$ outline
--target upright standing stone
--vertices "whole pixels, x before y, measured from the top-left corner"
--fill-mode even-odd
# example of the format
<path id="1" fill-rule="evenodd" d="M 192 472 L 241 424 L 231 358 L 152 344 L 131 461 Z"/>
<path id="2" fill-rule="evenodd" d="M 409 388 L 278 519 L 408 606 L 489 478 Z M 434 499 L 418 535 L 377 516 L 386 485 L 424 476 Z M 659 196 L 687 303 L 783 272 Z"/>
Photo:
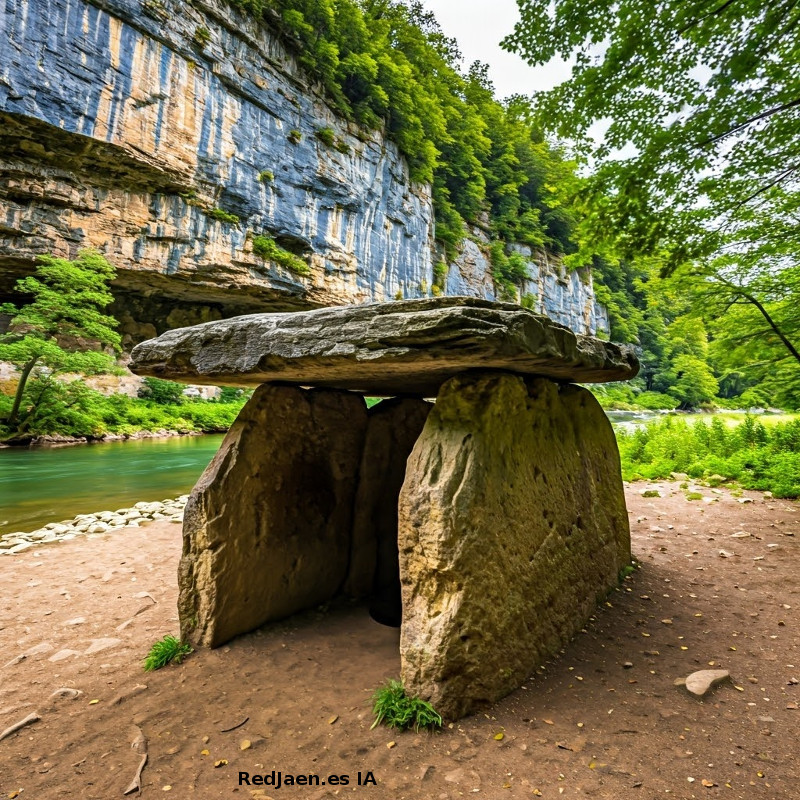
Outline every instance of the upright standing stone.
<path id="1" fill-rule="evenodd" d="M 263 624 L 332 598 L 342 587 L 348 568 L 353 505 L 367 419 L 364 398 L 344 391 L 302 389 L 264 384 L 255 391 L 228 433 L 220 449 L 192 491 L 185 510 L 183 552 L 179 573 L 179 611 L 182 635 L 191 642 L 213 647 Z"/>
<path id="2" fill-rule="evenodd" d="M 431 701 L 446 718 L 458 718 L 520 686 L 538 664 L 562 647 L 590 616 L 598 600 L 617 583 L 619 570 L 630 561 L 630 539 L 617 448 L 612 428 L 594 397 L 582 387 L 504 373 L 456 376 L 444 384 L 409 460 L 399 502 L 400 575 L 402 580 L 404 617 L 401 632 L 402 679 L 408 691 Z"/>
<path id="3" fill-rule="evenodd" d="M 373 594 L 370 606 L 372 616 L 381 623 L 399 626 L 402 614 L 398 556 L 397 509 L 399 493 L 404 480 L 407 459 L 424 425 L 433 404 L 416 398 L 394 398 L 382 401 L 370 409 L 355 506 L 350 569 L 345 589 L 346 593 L 357 598 Z"/>

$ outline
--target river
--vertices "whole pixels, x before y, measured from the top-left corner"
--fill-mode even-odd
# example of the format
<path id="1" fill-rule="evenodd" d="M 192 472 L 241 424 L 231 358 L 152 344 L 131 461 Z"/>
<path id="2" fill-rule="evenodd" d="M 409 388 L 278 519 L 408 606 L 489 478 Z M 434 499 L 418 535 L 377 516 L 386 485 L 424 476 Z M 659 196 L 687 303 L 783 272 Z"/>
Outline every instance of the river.
<path id="1" fill-rule="evenodd" d="M 146 439 L 52 448 L 8 448 L 0 450 L 0 535 L 16 531 L 31 531 L 45 524 L 71 518 L 77 514 L 128 507 L 139 501 L 161 500 L 188 493 L 221 444 L 223 436 L 219 434 Z"/>

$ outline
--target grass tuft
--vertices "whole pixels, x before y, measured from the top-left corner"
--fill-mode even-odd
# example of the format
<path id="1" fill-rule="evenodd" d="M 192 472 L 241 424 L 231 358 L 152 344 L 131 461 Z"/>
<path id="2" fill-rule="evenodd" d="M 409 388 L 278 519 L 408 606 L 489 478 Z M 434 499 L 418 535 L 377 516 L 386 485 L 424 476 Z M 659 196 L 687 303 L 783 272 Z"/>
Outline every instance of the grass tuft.
<path id="1" fill-rule="evenodd" d="M 430 703 L 419 698 L 408 696 L 401 682 L 396 680 L 390 680 L 373 694 L 373 712 L 376 717 L 371 729 L 382 723 L 389 727 L 404 730 L 413 728 L 416 732 L 423 728 L 438 729 L 442 727 L 442 718 L 435 710 Z"/>
<path id="2" fill-rule="evenodd" d="M 181 663 L 184 656 L 192 652 L 192 648 L 187 644 L 183 643 L 174 636 L 168 635 L 162 639 L 154 643 L 144 661 L 144 671 L 153 671 L 161 668 L 172 662 Z"/>

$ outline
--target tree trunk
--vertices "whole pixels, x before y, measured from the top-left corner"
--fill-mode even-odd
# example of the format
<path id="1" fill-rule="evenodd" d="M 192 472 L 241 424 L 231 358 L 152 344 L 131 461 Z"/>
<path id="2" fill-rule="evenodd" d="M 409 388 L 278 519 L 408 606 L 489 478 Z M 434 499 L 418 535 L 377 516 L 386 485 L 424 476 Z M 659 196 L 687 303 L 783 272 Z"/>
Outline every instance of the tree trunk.
<path id="1" fill-rule="evenodd" d="M 22 401 L 24 390 L 31 372 L 39 359 L 39 356 L 35 356 L 24 365 L 21 373 L 13 405 L 7 421 L 8 426 L 13 426 L 16 422 L 19 411 Z"/>

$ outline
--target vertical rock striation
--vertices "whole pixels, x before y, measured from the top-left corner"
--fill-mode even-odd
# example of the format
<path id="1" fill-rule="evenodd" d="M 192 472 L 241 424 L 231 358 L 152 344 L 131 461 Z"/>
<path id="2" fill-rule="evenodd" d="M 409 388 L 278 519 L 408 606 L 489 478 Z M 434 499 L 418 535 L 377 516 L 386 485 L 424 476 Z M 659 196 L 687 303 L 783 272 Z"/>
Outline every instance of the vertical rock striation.
<path id="1" fill-rule="evenodd" d="M 188 4 L 170 0 L 92 0 L 8 0 L 0 10 L 3 57 L 0 67 L 0 272 L 12 273 L 40 252 L 71 253 L 79 246 L 99 246 L 120 271 L 119 285 L 140 292 L 180 295 L 188 300 L 238 304 L 241 309 L 307 307 L 417 294 L 430 269 L 432 211 L 429 187 L 410 185 L 407 167 L 393 143 L 349 124 L 336 115 L 298 67 L 295 59 L 268 29 L 234 7 L 216 0 Z M 269 232 L 286 249 L 306 257 L 312 269 L 308 278 L 252 253 L 252 235 Z M 315 134 L 325 127 L 333 131 L 336 146 L 327 145 Z"/>
<path id="2" fill-rule="evenodd" d="M 259 311 L 276 311 L 426 296 L 433 286 L 433 217 L 430 186 L 410 184 L 408 167 L 393 143 L 338 116 L 286 47 L 263 23 L 221 0 L 6 0 L 0 11 L 0 295 L 8 295 L 17 277 L 31 270 L 36 256 L 45 252 L 72 257 L 80 247 L 95 246 L 119 269 L 114 312 L 122 323 L 126 347 L 173 327 Z M 521 292 L 536 294 L 536 309 L 584 334 L 609 329 L 602 309 L 595 304 L 589 273 L 566 273 L 543 254 L 529 254 L 533 279 Z M 466 238 L 443 286 L 445 294 L 495 299 L 491 271 L 478 230 L 475 241 Z M 307 276 L 253 252 L 254 236 L 268 235 L 309 265 Z"/>

